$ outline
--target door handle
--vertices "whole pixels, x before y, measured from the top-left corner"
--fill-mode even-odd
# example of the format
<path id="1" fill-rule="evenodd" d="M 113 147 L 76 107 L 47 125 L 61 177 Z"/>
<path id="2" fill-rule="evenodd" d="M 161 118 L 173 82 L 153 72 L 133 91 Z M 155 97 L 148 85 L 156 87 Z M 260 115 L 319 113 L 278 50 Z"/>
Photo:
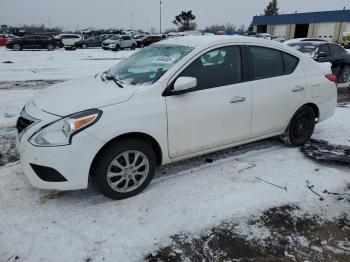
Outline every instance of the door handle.
<path id="1" fill-rule="evenodd" d="M 299 85 L 295 86 L 292 90 L 294 92 L 300 92 L 304 90 L 305 88 L 302 86 L 297 86 Z"/>
<path id="2" fill-rule="evenodd" d="M 230 103 L 239 103 L 244 102 L 247 100 L 245 99 L 247 98 L 243 97 L 236 96 L 234 97 L 230 100 Z"/>

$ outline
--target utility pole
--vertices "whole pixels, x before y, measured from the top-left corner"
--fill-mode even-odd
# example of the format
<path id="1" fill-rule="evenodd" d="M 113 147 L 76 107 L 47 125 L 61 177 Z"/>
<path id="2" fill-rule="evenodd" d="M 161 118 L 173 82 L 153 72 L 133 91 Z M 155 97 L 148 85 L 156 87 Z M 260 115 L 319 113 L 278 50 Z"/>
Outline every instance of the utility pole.
<path id="1" fill-rule="evenodd" d="M 133 14 L 131 11 L 130 15 L 131 21 L 131 31 L 133 28 Z"/>
<path id="2" fill-rule="evenodd" d="M 160 35 L 162 32 L 162 0 L 160 0 Z"/>

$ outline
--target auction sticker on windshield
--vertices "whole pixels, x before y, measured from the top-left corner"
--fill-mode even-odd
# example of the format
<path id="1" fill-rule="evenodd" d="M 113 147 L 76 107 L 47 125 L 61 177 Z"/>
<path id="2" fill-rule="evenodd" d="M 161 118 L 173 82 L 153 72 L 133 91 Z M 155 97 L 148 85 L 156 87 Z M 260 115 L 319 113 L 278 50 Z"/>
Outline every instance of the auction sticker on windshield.
<path id="1" fill-rule="evenodd" d="M 152 62 L 155 63 L 170 64 L 174 62 L 176 58 L 163 56 L 159 56 L 155 58 Z"/>

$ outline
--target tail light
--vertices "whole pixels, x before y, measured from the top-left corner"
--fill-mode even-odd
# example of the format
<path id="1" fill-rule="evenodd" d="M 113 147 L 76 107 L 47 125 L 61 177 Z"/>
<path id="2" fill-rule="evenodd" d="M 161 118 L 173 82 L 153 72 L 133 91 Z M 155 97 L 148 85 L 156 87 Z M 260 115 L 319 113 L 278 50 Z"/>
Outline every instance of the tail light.
<path id="1" fill-rule="evenodd" d="M 324 76 L 330 81 L 335 83 L 336 85 L 338 81 L 337 80 L 337 76 L 333 74 L 328 74 Z"/>

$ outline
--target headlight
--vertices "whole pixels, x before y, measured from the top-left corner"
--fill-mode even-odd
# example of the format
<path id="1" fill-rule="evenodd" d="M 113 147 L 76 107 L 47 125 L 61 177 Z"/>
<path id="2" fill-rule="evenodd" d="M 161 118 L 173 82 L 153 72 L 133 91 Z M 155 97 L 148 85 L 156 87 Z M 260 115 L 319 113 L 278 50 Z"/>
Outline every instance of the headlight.
<path id="1" fill-rule="evenodd" d="M 44 146 L 44 147 L 69 145 L 71 142 L 73 136 L 81 131 L 86 128 L 96 123 L 101 116 L 102 115 L 102 111 L 98 109 L 91 109 L 71 115 L 45 126 L 31 137 L 29 140 L 30 143 L 35 146 Z"/>

